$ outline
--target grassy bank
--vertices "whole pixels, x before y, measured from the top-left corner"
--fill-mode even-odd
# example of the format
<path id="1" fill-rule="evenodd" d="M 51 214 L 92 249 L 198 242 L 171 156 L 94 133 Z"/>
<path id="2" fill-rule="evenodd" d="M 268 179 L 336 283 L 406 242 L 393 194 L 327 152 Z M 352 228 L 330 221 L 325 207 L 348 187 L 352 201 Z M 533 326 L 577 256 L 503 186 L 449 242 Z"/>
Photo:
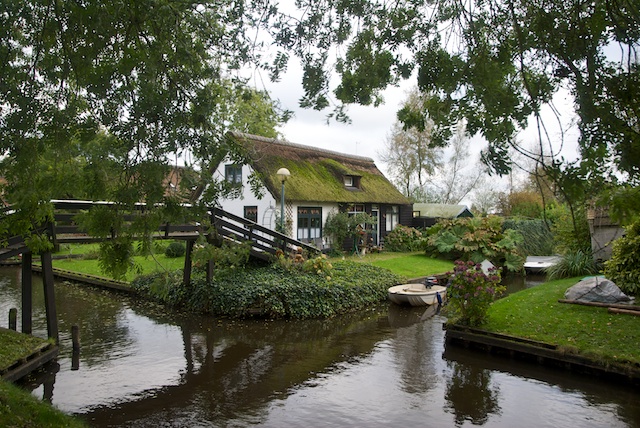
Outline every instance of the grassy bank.
<path id="1" fill-rule="evenodd" d="M 40 400 L 31 394 L 10 383 L 0 381 L 0 423 L 5 427 L 36 427 L 41 428 L 67 427 L 71 428 L 87 426 L 84 422 L 65 414 L 54 407 Z"/>
<path id="2" fill-rule="evenodd" d="M 78 427 L 85 426 L 82 422 L 67 415 L 29 393 L 10 383 L 0 380 L 0 425 L 7 427 Z M 8 329 L 0 329 L 0 368 L 8 367 L 18 360 L 31 353 L 35 349 L 48 341 L 37 337 L 26 335 Z"/>
<path id="3" fill-rule="evenodd" d="M 0 331 L 0 369 L 6 369 L 16 361 L 33 352 L 40 346 L 46 343 L 47 341 L 41 338 L 22 334 L 14 331 L 2 328 Z"/>
<path id="4" fill-rule="evenodd" d="M 481 327 L 486 330 L 535 340 L 557 345 L 566 351 L 575 353 L 603 361 L 640 364 L 640 317 L 622 314 L 611 314 L 604 308 L 558 303 L 558 299 L 564 299 L 564 292 L 582 278 L 572 278 L 552 281 L 510 295 L 493 303 L 489 311 L 489 321 Z"/>

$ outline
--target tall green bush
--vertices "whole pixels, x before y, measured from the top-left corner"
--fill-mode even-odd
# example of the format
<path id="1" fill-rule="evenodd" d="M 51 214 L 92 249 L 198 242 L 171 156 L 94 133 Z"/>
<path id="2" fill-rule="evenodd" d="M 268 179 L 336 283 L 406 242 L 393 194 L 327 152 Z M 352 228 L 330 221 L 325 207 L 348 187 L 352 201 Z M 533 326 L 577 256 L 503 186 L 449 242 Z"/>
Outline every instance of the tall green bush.
<path id="1" fill-rule="evenodd" d="M 352 243 L 354 247 L 358 244 L 358 241 L 365 232 L 367 225 L 371 225 L 376 223 L 376 219 L 366 213 L 362 213 L 350 214 L 346 212 L 338 212 L 340 213 L 331 212 L 328 216 L 323 229 L 323 234 L 331 238 L 332 242 L 332 248 L 335 250 L 341 250 L 344 242 L 348 239 L 352 239 Z M 361 227 L 364 226 L 365 230 Z"/>
<path id="2" fill-rule="evenodd" d="M 422 233 L 418 230 L 412 227 L 398 225 L 385 237 L 384 244 L 385 250 L 398 252 L 415 251 L 420 249 L 422 238 Z"/>
<path id="3" fill-rule="evenodd" d="M 591 253 L 591 238 L 586 215 L 586 207 L 582 206 L 578 207 L 572 212 L 567 204 L 555 204 L 547 210 L 547 214 L 552 224 L 551 230 L 554 236 L 555 244 L 555 252 L 560 254 L 581 252 L 586 253 Z"/>
<path id="4" fill-rule="evenodd" d="M 640 296 L 640 219 L 638 219 L 625 228 L 626 234 L 614 241 L 610 260 L 606 261 L 604 270 L 605 276 L 616 284 L 624 293 L 629 295 Z"/>
<path id="5" fill-rule="evenodd" d="M 511 271 L 519 271 L 523 270 L 524 256 L 518 252 L 518 245 L 522 239 L 520 233 L 512 229 L 503 230 L 503 218 L 495 216 L 489 216 L 482 218 L 477 217 L 471 218 L 460 218 L 452 220 L 442 220 L 427 230 L 429 236 L 426 251 L 432 257 L 446 257 L 453 260 L 470 260 L 476 263 L 481 263 L 485 258 L 497 266 L 503 267 Z"/>

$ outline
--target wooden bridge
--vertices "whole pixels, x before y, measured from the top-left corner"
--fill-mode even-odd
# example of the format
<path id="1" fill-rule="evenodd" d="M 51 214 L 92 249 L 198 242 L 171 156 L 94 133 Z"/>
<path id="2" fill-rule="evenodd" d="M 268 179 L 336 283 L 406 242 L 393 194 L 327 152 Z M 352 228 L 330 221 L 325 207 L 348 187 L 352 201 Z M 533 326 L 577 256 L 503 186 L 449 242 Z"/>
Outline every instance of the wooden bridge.
<path id="1" fill-rule="evenodd" d="M 312 255 L 321 253 L 317 248 L 293 239 L 283 234 L 267 228 L 252 221 L 232 214 L 218 208 L 211 208 L 207 214 L 220 242 L 237 243 L 250 242 L 250 253 L 252 257 L 267 261 L 273 260 L 278 250 L 282 250 L 285 254 L 302 249 Z M 87 243 L 104 241 L 111 238 L 91 236 L 78 222 L 78 215 L 96 208 L 115 205 L 111 202 L 100 202 L 69 200 L 53 200 L 54 214 L 54 221 L 47 224 L 38 226 L 38 230 L 48 235 L 55 247 L 67 243 Z M 22 256 L 22 333 L 31 334 L 32 326 L 32 266 L 33 256 L 22 236 L 8 236 L 0 238 L 4 244 L 0 249 L 0 261 L 18 256 Z M 204 234 L 210 233 L 200 224 L 194 221 L 181 224 L 162 224 L 152 235 L 153 239 L 176 240 L 186 241 L 186 249 L 183 282 L 188 285 L 191 277 L 192 253 L 195 242 Z M 55 306 L 54 279 L 52 263 L 52 254 L 48 252 L 40 255 L 41 260 L 47 322 L 48 337 L 58 339 L 57 315 Z M 134 210 L 123 215 L 124 222 L 132 222 L 148 211 L 145 204 L 137 204 Z M 0 212 L 0 219 L 14 214 L 9 207 Z M 211 277 L 213 266 L 211 261 L 207 268 L 207 277 Z"/>

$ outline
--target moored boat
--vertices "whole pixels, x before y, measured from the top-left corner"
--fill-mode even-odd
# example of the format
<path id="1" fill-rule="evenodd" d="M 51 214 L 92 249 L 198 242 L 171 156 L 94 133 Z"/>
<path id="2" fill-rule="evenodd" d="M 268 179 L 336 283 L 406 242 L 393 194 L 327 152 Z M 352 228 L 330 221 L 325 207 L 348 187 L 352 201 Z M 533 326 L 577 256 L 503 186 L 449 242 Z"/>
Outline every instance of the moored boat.
<path id="1" fill-rule="evenodd" d="M 549 268 L 559 262 L 561 257 L 556 255 L 554 256 L 527 256 L 526 260 L 523 266 L 526 271 L 532 273 L 543 273 Z"/>
<path id="2" fill-rule="evenodd" d="M 446 287 L 438 285 L 435 285 L 428 287 L 423 284 L 415 283 L 417 284 L 404 284 L 393 286 L 388 289 L 388 297 L 392 302 L 400 305 L 423 306 L 427 306 L 435 304 L 439 304 L 443 302 L 446 296 Z"/>

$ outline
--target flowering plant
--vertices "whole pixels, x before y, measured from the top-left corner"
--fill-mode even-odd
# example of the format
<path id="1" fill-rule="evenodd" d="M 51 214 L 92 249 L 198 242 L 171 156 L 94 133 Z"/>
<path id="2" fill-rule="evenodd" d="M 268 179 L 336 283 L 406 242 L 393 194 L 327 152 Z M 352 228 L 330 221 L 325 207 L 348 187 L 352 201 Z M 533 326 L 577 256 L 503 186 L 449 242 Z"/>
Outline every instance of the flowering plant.
<path id="1" fill-rule="evenodd" d="M 473 262 L 457 260 L 454 267 L 454 271 L 447 274 L 450 279 L 447 295 L 449 309 L 457 318 L 457 323 L 473 326 L 479 326 L 485 321 L 490 304 L 505 291 L 506 287 L 500 284 L 500 274 L 496 268 L 490 268 L 487 275 L 483 271 L 481 265 Z"/>

